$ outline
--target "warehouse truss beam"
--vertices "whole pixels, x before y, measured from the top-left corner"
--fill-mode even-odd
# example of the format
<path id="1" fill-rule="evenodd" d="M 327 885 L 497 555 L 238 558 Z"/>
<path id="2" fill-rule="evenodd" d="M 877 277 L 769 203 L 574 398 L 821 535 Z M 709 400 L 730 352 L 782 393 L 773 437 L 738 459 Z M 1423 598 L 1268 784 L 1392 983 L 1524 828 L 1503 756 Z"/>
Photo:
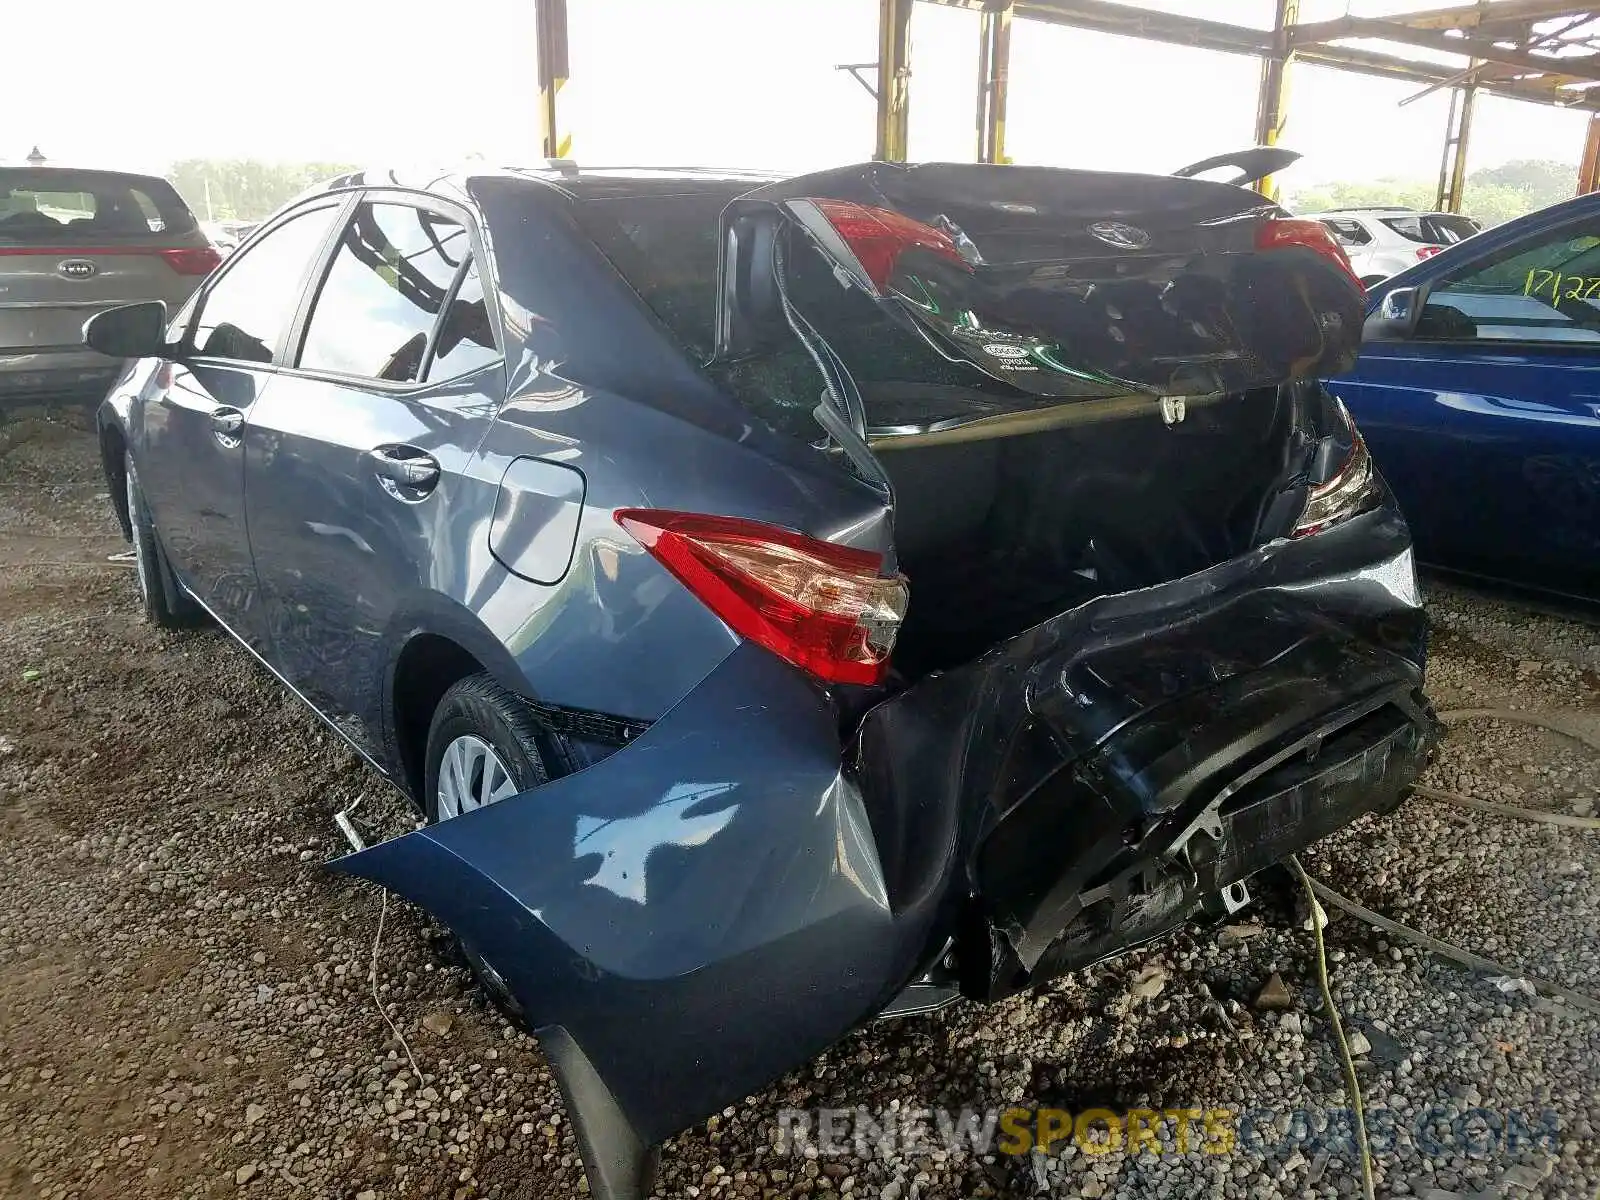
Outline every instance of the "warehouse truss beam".
<path id="1" fill-rule="evenodd" d="M 1584 191 L 1600 188 L 1600 4 L 1574 4 L 1567 0 L 1481 0 L 1475 5 L 1421 9 L 1382 16 L 1351 16 L 1305 24 L 1298 20 L 1299 0 L 1277 0 L 1274 29 L 1264 30 L 1206 18 L 1155 11 L 1112 0 L 924 0 L 982 13 L 980 40 L 979 161 L 1001 161 L 1005 92 L 1010 16 L 1096 32 L 1262 59 L 1262 76 L 1256 120 L 1257 144 L 1277 145 L 1289 114 L 1286 95 L 1290 64 L 1296 62 L 1416 83 L 1426 93 L 1447 88 L 1453 93 L 1439 184 L 1440 206 L 1458 212 L 1462 197 L 1473 108 L 1478 93 L 1593 113 L 1584 160 Z M 886 17 L 892 9 L 903 23 L 908 0 L 881 0 Z M 1003 10 L 1007 23 L 1005 48 L 995 50 L 996 22 Z M 1275 191 L 1270 178 L 1260 184 L 1266 195 Z M 880 94 L 880 148 L 885 102 Z M 909 97 L 897 98 L 902 119 Z"/>

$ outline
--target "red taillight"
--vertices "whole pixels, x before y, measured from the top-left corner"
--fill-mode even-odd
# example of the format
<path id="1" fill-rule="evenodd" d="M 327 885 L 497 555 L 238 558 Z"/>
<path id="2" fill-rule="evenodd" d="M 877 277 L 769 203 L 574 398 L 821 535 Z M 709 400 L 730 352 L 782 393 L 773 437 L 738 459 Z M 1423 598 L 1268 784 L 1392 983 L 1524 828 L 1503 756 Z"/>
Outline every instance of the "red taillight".
<path id="1" fill-rule="evenodd" d="M 926 249 L 967 267 L 954 239 L 945 231 L 893 211 L 835 199 L 815 198 L 810 201 L 826 219 L 860 262 L 863 270 L 877 291 L 885 291 L 899 255 L 910 248 Z"/>
<path id="2" fill-rule="evenodd" d="M 210 246 L 165 249 L 160 251 L 161 256 L 177 274 L 187 276 L 202 276 L 208 274 L 222 261 L 219 252 Z"/>
<path id="3" fill-rule="evenodd" d="M 176 273 L 188 276 L 209 274 L 221 261 L 221 255 L 212 246 L 166 248 L 146 246 L 129 245 L 122 246 L 0 246 L 0 256 L 60 256 L 64 258 L 147 256 L 157 255 L 163 258 Z"/>
<path id="4" fill-rule="evenodd" d="M 1337 266 L 1360 289 L 1365 290 L 1353 269 L 1346 253 L 1326 227 L 1316 220 L 1297 218 L 1281 218 L 1264 222 L 1257 228 L 1256 245 L 1259 250 L 1271 250 L 1296 247 L 1310 250 Z"/>
<path id="5" fill-rule="evenodd" d="M 1444 247 L 1440 246 L 1423 246 L 1416 251 L 1416 256 L 1419 261 L 1428 259 L 1440 253 Z"/>
<path id="6" fill-rule="evenodd" d="M 733 630 L 822 679 L 839 683 L 876 684 L 883 680 L 909 595 L 903 576 L 881 577 L 882 556 L 739 518 L 645 509 L 620 509 L 614 515 L 618 523 Z"/>

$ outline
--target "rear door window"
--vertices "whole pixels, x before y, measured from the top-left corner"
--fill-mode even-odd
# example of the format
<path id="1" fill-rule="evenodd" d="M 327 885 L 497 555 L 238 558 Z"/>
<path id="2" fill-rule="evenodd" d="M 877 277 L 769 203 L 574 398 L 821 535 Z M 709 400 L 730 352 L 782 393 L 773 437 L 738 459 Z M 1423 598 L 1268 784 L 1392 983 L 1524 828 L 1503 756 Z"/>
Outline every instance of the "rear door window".
<path id="1" fill-rule="evenodd" d="M 464 225 L 429 210 L 405 204 L 363 202 L 346 226 L 310 315 L 298 363 L 301 368 L 398 383 L 421 380 L 429 339 L 457 277 L 470 258 L 470 241 Z"/>
<path id="2" fill-rule="evenodd" d="M 200 303 L 191 343 L 199 355 L 258 363 L 271 362 L 302 298 L 304 283 L 313 261 L 327 240 L 340 206 L 332 203 L 295 215 L 234 257 Z"/>
<path id="3" fill-rule="evenodd" d="M 1329 219 L 1322 219 L 1322 224 L 1332 232 L 1336 240 L 1343 246 L 1360 246 L 1372 243 L 1372 235 L 1360 222 L 1352 219 Z"/>
<path id="4" fill-rule="evenodd" d="M 106 172 L 42 168 L 0 168 L 0 245 L 64 246 L 127 242 L 163 242 L 196 231 L 196 219 L 170 184 L 158 178 Z"/>

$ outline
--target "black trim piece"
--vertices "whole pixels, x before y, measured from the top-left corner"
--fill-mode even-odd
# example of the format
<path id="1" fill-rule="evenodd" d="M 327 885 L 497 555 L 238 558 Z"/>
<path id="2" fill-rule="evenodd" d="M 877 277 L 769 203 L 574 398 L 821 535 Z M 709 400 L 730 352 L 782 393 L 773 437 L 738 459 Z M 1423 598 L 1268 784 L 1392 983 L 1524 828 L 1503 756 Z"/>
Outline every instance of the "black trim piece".
<path id="1" fill-rule="evenodd" d="M 475 260 L 471 249 L 455 270 L 453 277 L 442 298 L 440 312 L 428 334 L 418 372 L 418 383 L 427 383 L 436 352 L 438 339 L 451 309 Z M 503 362 L 503 353 L 500 357 Z"/>
<path id="2" fill-rule="evenodd" d="M 344 234 L 362 198 L 360 193 L 351 193 L 345 198 L 340 211 L 309 271 L 301 283 L 299 299 L 292 318 L 283 333 L 272 363 L 274 367 L 290 367 L 298 357 L 308 313 L 327 276 Z"/>
<path id="3" fill-rule="evenodd" d="M 616 715 L 549 705 L 523 697 L 524 702 L 540 722 L 559 735 L 612 745 L 623 746 L 636 739 L 650 727 L 651 722 L 627 718 Z"/>
<path id="4" fill-rule="evenodd" d="M 204 283 L 203 289 L 195 293 L 179 347 L 180 351 L 189 349 L 196 324 L 203 315 L 211 293 L 236 265 L 274 233 L 292 220 L 324 207 L 334 209 L 334 218 L 328 237 L 336 240 L 348 218 L 354 193 L 336 194 L 332 202 L 325 194 L 279 214 L 270 225 L 253 233 L 248 245 L 239 249 Z M 281 365 L 289 338 L 296 325 L 292 320 L 279 334 L 278 343 L 273 346 L 273 357 L 268 363 L 254 363 L 208 355 L 187 355 L 188 361 L 221 363 L 238 369 L 256 370 Z M 328 252 L 329 243 L 327 238 L 302 273 L 298 291 L 300 299 L 294 312 L 297 321 L 303 308 L 308 284 L 320 269 Z"/>

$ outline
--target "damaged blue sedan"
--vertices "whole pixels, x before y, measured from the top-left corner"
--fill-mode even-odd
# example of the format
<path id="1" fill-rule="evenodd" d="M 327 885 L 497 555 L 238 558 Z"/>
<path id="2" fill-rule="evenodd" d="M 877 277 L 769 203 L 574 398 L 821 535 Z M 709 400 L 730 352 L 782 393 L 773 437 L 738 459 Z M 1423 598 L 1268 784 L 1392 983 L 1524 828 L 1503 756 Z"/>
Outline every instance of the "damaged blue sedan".
<path id="1" fill-rule="evenodd" d="M 718 173 L 510 170 L 446 177 L 352 174 L 291 204 L 262 226 L 175 314 L 146 303 L 99 313 L 85 328 L 93 348 L 131 361 L 100 410 L 99 443 L 149 619 L 172 626 L 210 615 L 412 799 L 428 824 L 332 864 L 408 897 L 455 931 L 489 994 L 535 1032 L 561 1084 L 595 1195 L 617 1200 L 647 1193 L 656 1144 L 802 1064 L 862 1022 L 967 998 L 993 1002 L 1250 900 L 1251 877 L 1357 817 L 1399 805 L 1435 737 L 1423 684 L 1426 633 L 1407 530 L 1344 407 L 1316 381 L 1348 370 L 1362 333 L 1362 290 L 1331 236 L 1239 187 L 1193 179 L 1012 167 L 872 164 L 785 179 Z"/>

